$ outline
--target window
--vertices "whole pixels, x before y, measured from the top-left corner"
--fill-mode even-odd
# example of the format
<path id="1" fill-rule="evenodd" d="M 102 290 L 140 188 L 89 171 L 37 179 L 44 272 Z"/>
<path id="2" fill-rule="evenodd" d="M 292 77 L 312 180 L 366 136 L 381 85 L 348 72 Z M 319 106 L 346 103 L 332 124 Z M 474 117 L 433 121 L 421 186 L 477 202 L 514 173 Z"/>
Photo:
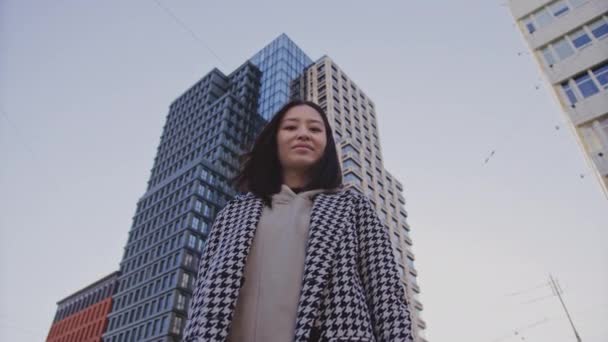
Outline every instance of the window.
<path id="1" fill-rule="evenodd" d="M 555 58 L 549 47 L 547 47 L 542 50 L 542 54 L 545 60 L 545 61 L 549 67 L 552 67 L 556 62 Z"/>
<path id="2" fill-rule="evenodd" d="M 577 99 L 573 91 L 567 81 L 561 84 L 561 85 L 564 93 L 568 99 L 570 103 L 571 107 L 572 106 L 576 105 Z"/>
<path id="3" fill-rule="evenodd" d="M 589 28 L 594 36 L 597 38 L 600 38 L 608 34 L 608 23 L 605 18 L 601 18 L 589 24 Z"/>
<path id="4" fill-rule="evenodd" d="M 553 46 L 557 54 L 562 60 L 569 57 L 574 54 L 574 50 L 568 41 L 564 38 L 562 38 L 553 44 Z"/>
<path id="5" fill-rule="evenodd" d="M 164 328 L 166 324 L 167 317 L 163 317 L 161 321 L 160 327 L 159 329 L 161 333 L 164 332 Z M 141 332 L 141 329 L 140 330 Z"/>
<path id="6" fill-rule="evenodd" d="M 605 90 L 606 89 L 608 88 L 608 63 L 604 63 L 604 64 L 592 69 L 592 71 L 595 77 L 602 87 L 603 86 Z"/>
<path id="7" fill-rule="evenodd" d="M 593 95 L 599 92 L 599 90 L 591 78 L 587 73 L 584 74 L 574 79 L 574 80 L 578 87 L 581 93 L 585 98 Z"/>
<path id="8" fill-rule="evenodd" d="M 416 287 L 418 287 L 417 280 L 416 282 L 416 278 L 413 274 L 409 273 L 408 272 L 408 277 L 409 283 L 415 286 Z"/>
<path id="9" fill-rule="evenodd" d="M 193 258 L 191 254 L 187 253 L 186 254 L 184 260 L 184 264 L 186 267 L 190 267 L 192 266 Z"/>
<path id="10" fill-rule="evenodd" d="M 200 220 L 196 217 L 193 217 L 192 222 L 192 226 L 195 230 L 196 229 L 199 227 Z"/>
<path id="11" fill-rule="evenodd" d="M 344 180 L 347 182 L 351 182 L 360 185 L 361 181 L 361 178 L 351 172 L 347 172 L 344 178 Z"/>
<path id="12" fill-rule="evenodd" d="M 172 298 L 172 294 L 170 293 L 165 297 L 164 306 L 165 309 L 169 308 L 169 304 L 170 304 Z"/>
<path id="13" fill-rule="evenodd" d="M 542 9 L 538 11 L 533 14 L 539 27 L 542 27 L 547 25 L 552 22 L 553 18 L 553 17 L 546 8 L 542 8 Z"/>
<path id="14" fill-rule="evenodd" d="M 382 222 L 383 224 L 386 220 L 386 214 L 383 210 L 378 213 L 378 216 Z"/>
<path id="15" fill-rule="evenodd" d="M 400 277 L 403 277 L 405 273 L 405 268 L 401 265 L 399 263 L 398 268 L 398 270 Z"/>
<path id="16" fill-rule="evenodd" d="M 585 29 L 580 29 L 569 35 L 571 39 L 573 44 L 576 48 L 580 48 L 590 43 L 591 41 L 590 37 L 587 34 L 584 30 Z"/>
<path id="17" fill-rule="evenodd" d="M 564 0 L 559 0 L 549 5 L 549 8 L 553 16 L 557 17 L 562 15 L 568 12 L 569 11 L 569 7 L 568 6 Z"/>
<path id="18" fill-rule="evenodd" d="M 182 322 L 182 318 L 180 317 L 175 317 L 172 328 L 172 333 L 177 334 L 179 334 L 181 331 Z"/>
<path id="19" fill-rule="evenodd" d="M 415 269 L 414 264 L 414 260 L 409 256 L 405 259 L 407 259 L 408 266 L 412 269 Z"/>
<path id="20" fill-rule="evenodd" d="M 184 310 L 185 308 L 185 296 L 181 295 L 183 294 L 178 294 L 177 299 L 177 303 L 176 308 L 179 310 Z"/>
<path id="21" fill-rule="evenodd" d="M 157 334 L 161 332 L 159 330 L 158 332 L 159 319 L 156 319 L 154 322 L 152 333 L 152 335 L 156 335 Z"/>
<path id="22" fill-rule="evenodd" d="M 182 279 L 180 285 L 180 286 L 184 288 L 188 288 L 189 282 L 190 277 L 189 274 L 185 273 L 182 274 Z"/>
<path id="23" fill-rule="evenodd" d="M 599 124 L 601 129 L 602 129 L 604 133 L 608 138 L 608 117 L 604 117 L 604 118 L 599 120 Z"/>
<path id="24" fill-rule="evenodd" d="M 351 152 L 356 153 L 356 151 L 353 146 L 349 145 L 345 145 L 347 146 L 342 147 L 342 152 L 343 154 Z"/>
<path id="25" fill-rule="evenodd" d="M 336 143 L 340 142 L 342 137 L 342 135 L 339 131 L 335 130 L 334 132 Z"/>
<path id="26" fill-rule="evenodd" d="M 345 169 L 348 168 L 358 168 L 360 167 L 354 160 L 349 158 L 344 161 L 343 166 Z"/>

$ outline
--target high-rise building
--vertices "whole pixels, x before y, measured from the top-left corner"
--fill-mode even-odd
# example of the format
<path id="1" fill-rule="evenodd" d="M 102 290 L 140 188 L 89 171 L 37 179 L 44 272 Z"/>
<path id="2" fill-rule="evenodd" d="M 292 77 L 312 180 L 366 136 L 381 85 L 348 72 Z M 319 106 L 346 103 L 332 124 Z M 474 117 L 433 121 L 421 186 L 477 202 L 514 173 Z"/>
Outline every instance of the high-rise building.
<path id="1" fill-rule="evenodd" d="M 118 272 L 115 272 L 98 280 L 92 284 L 57 302 L 57 310 L 46 341 L 49 342 L 100 342 L 103 334 L 107 326 L 107 316 L 110 311 L 112 304 L 112 296 L 117 286 Z"/>
<path id="2" fill-rule="evenodd" d="M 210 227 L 216 214 L 235 193 L 229 184 L 229 179 L 238 168 L 238 156 L 252 141 L 264 122 L 257 112 L 261 72 L 249 61 L 228 75 L 214 69 L 174 101 L 170 106 L 146 192 L 139 200 L 120 267 L 122 272 L 104 340 L 111 342 L 142 341 L 180 341 L 198 269 L 197 265 Z"/>
<path id="3" fill-rule="evenodd" d="M 402 185 L 383 166 L 374 103 L 326 56 L 315 63 L 283 33 L 228 76 L 215 68 L 171 103 L 145 193 L 138 201 L 117 277 L 117 286 L 112 298 L 112 308 L 102 337 L 105 342 L 147 341 L 162 342 L 180 342 L 198 269 L 198 264 L 208 233 L 217 213 L 236 193 L 229 183 L 239 168 L 238 157 L 249 148 L 262 127 L 283 104 L 298 94 L 321 104 L 327 111 L 335 131 L 343 164 L 346 184 L 370 196 L 391 233 L 399 268 L 412 310 L 416 342 L 423 342 L 425 324 L 420 315 L 422 305 L 417 297 L 419 292 L 405 211 Z"/>
<path id="4" fill-rule="evenodd" d="M 326 112 L 330 121 L 341 160 L 345 185 L 367 195 L 375 206 L 381 219 L 389 229 L 399 273 L 406 291 L 406 298 L 411 307 L 414 332 L 417 341 L 426 341 L 424 335 L 426 324 L 421 315 L 423 307 L 419 299 L 420 289 L 416 280 L 417 272 L 414 266 L 415 257 L 412 251 L 412 241 L 410 237 L 410 227 L 406 221 L 407 213 L 404 208 L 405 202 L 402 185 L 384 166 L 377 124 L 377 117 L 374 102 L 347 75 L 338 65 L 327 56 L 323 56 L 308 68 L 291 85 L 293 97 L 312 101 L 319 104 Z"/>
<path id="5" fill-rule="evenodd" d="M 304 69 L 313 62 L 286 34 L 282 34 L 253 56 L 250 61 L 258 67 L 262 73 L 258 110 L 261 116 L 267 121 L 290 99 L 290 82 L 300 75 Z"/>
<path id="6" fill-rule="evenodd" d="M 608 196 L 608 0 L 510 0 L 509 5 L 513 15 L 543 73 L 550 84 L 587 159 L 607 196 Z"/>

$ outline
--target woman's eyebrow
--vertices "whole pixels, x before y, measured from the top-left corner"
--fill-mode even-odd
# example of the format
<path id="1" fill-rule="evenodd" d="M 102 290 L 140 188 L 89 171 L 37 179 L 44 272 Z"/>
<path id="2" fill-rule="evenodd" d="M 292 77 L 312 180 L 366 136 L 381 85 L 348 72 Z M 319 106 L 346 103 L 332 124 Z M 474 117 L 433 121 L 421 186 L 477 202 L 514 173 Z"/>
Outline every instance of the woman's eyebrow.
<path id="1" fill-rule="evenodd" d="M 315 119 L 308 119 L 307 121 L 309 122 L 322 124 L 322 121 Z M 287 121 L 294 121 L 299 122 L 300 120 L 296 118 L 288 118 L 284 120 Z"/>

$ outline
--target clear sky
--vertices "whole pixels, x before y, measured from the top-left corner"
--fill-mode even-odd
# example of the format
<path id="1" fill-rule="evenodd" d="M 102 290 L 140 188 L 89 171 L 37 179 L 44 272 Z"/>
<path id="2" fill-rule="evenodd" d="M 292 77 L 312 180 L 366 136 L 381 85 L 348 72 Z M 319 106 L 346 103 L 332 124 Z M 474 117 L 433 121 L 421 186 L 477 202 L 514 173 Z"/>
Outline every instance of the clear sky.
<path id="1" fill-rule="evenodd" d="M 502 0 L 426 1 L 160 1 L 201 40 L 197 39 L 154 1 L 46 1 L 0 0 L 0 341 L 42 341 L 50 328 L 57 301 L 118 268 L 138 197 L 143 195 L 170 102 L 215 66 L 227 74 L 284 31 L 314 59 L 327 53 L 376 103 L 385 167 L 403 182 L 409 215 L 429 341 L 520 341 L 513 331 L 519 329 L 526 341 L 573 342 L 572 332 L 556 297 L 543 298 L 552 293 L 545 285 L 550 272 L 558 278 L 576 325 L 585 342 L 608 341 L 608 202 L 587 165 L 555 99 L 539 71 L 522 38 Z M 493 149 L 495 153 L 487 164 L 483 162 Z"/>

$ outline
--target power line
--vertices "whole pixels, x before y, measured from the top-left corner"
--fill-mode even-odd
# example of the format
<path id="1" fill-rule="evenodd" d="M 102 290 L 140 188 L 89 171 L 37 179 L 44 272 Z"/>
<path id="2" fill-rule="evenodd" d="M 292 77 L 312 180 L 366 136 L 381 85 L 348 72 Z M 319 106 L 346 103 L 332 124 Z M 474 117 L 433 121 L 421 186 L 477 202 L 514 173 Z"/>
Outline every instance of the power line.
<path id="1" fill-rule="evenodd" d="M 170 16 L 173 20 L 190 34 L 192 38 L 193 38 L 206 49 L 224 66 L 226 65 L 223 61 L 204 40 L 200 37 L 182 20 L 176 15 L 167 7 L 163 5 L 159 0 L 154 0 L 155 3 Z"/>
<path id="2" fill-rule="evenodd" d="M 521 333 L 524 331 L 534 328 L 538 326 L 546 323 L 550 321 L 551 320 L 545 317 L 541 320 L 524 326 L 519 327 L 515 329 L 510 333 L 503 335 L 503 336 L 496 339 L 492 340 L 492 342 L 498 342 L 510 339 L 518 336 L 525 340 L 525 339 Z"/>
<path id="3" fill-rule="evenodd" d="M 533 287 L 518 291 L 511 293 L 505 295 L 507 296 L 515 296 L 531 292 L 532 291 L 549 286 L 549 283 L 545 282 L 544 283 L 537 285 Z"/>
<path id="4" fill-rule="evenodd" d="M 529 304 L 537 302 L 550 298 L 554 297 L 554 294 L 549 294 L 551 295 L 548 295 L 536 298 L 523 302 L 521 303 L 524 304 Z"/>

